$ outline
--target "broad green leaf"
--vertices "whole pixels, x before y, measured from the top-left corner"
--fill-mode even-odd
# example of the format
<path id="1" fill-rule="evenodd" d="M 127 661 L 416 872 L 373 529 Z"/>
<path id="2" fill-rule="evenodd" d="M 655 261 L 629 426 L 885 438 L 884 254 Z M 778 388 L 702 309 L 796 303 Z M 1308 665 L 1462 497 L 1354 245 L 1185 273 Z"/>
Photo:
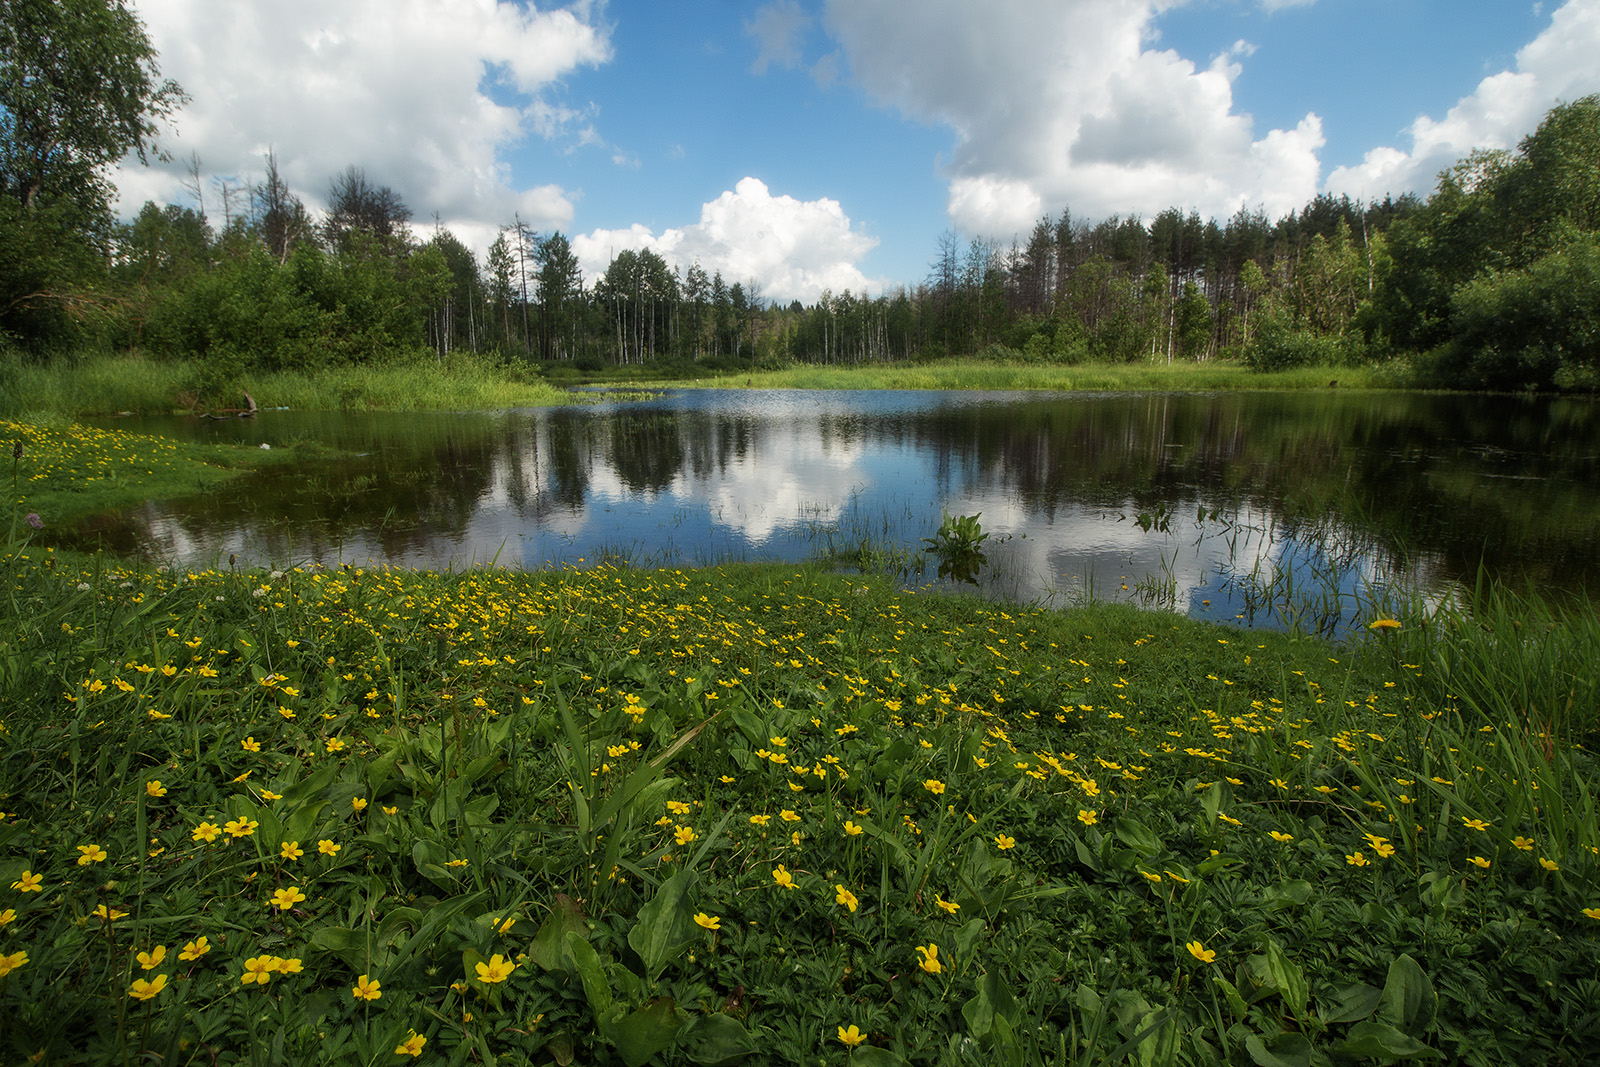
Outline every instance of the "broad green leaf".
<path id="1" fill-rule="evenodd" d="M 686 1054 L 693 1062 L 713 1067 L 733 1062 L 756 1051 L 755 1039 L 740 1022 L 729 1015 L 718 1013 L 696 1017 L 681 1034 L 680 1041 Z"/>
<path id="2" fill-rule="evenodd" d="M 1428 1032 L 1433 1023 L 1437 1008 L 1437 998 L 1430 981 L 1415 960 L 1410 955 L 1402 955 L 1393 962 L 1389 968 L 1378 1017 L 1413 1037 L 1419 1038 Z"/>
<path id="3" fill-rule="evenodd" d="M 1264 1042 L 1259 1035 L 1252 1034 L 1246 1041 L 1246 1049 L 1257 1067 L 1310 1067 L 1312 1060 L 1312 1047 L 1309 1041 L 1302 1033 L 1284 1033 L 1276 1036 L 1269 1042 Z"/>
<path id="4" fill-rule="evenodd" d="M 1441 1054 L 1386 1023 L 1367 1019 L 1352 1026 L 1344 1042 L 1329 1050 L 1337 1055 L 1369 1058 L 1402 1059 L 1441 1058 Z"/>
<path id="5" fill-rule="evenodd" d="M 972 1037 L 982 1039 L 994 1031 L 997 1019 L 1003 1021 L 1014 1014 L 1017 1007 L 1014 997 L 996 972 L 992 970 L 982 975 L 976 983 L 978 993 L 962 1006 L 962 1012 Z"/>
<path id="6" fill-rule="evenodd" d="M 1115 835 L 1124 845 L 1147 858 L 1155 856 L 1164 850 L 1162 842 L 1152 830 L 1141 822 L 1129 816 L 1121 816 L 1116 819 L 1114 829 Z"/>
<path id="7" fill-rule="evenodd" d="M 612 1006 L 612 994 L 610 986 L 606 979 L 600 958 L 591 945 L 578 932 L 568 932 L 567 937 L 568 948 L 581 981 L 589 1004 L 598 1024 Z"/>
<path id="8" fill-rule="evenodd" d="M 869 1045 L 860 1045 L 850 1053 L 850 1062 L 853 1067 L 904 1067 L 902 1058 L 889 1050 Z"/>
<path id="9" fill-rule="evenodd" d="M 1304 1018 L 1309 989 L 1303 970 L 1289 958 L 1279 943 L 1268 938 L 1265 955 L 1268 970 L 1279 993 L 1297 1018 Z"/>
<path id="10" fill-rule="evenodd" d="M 627 1067 L 642 1067 L 660 1052 L 672 1045 L 683 1024 L 682 1016 L 670 998 L 661 998 L 630 1013 L 616 1022 L 602 1027 L 602 1034 L 617 1050 Z"/>
<path id="11" fill-rule="evenodd" d="M 1302 879 L 1294 879 L 1282 882 L 1271 890 L 1266 903 L 1267 908 L 1272 911 L 1279 911 L 1306 904 L 1312 896 L 1313 886 L 1309 881 Z"/>
<path id="12" fill-rule="evenodd" d="M 647 979 L 654 983 L 665 967 L 685 951 L 702 940 L 702 932 L 694 923 L 689 897 L 698 879 L 692 870 L 681 870 L 663 882 L 652 899 L 641 908 L 637 922 L 629 932 L 628 942 L 644 963 Z"/>
<path id="13" fill-rule="evenodd" d="M 565 894 L 557 894 L 550 913 L 541 925 L 529 950 L 530 956 L 537 966 L 546 971 L 569 968 L 573 959 L 567 943 L 567 933 L 582 934 L 586 929 L 581 908 L 573 899 Z"/>
<path id="14" fill-rule="evenodd" d="M 1336 992 L 1330 1002 L 1318 1015 L 1324 1024 L 1346 1023 L 1358 1021 L 1367 1018 L 1376 1010 L 1382 999 L 1382 990 L 1362 983 L 1353 983 L 1342 987 Z"/>

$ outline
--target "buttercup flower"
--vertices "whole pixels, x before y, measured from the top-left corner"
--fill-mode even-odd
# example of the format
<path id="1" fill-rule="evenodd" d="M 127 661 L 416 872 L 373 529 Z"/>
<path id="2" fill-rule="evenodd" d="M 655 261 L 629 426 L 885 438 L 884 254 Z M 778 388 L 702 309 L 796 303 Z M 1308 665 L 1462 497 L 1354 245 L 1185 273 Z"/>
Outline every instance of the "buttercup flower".
<path id="1" fill-rule="evenodd" d="M 163 945 L 159 945 L 149 952 L 141 951 L 136 954 L 137 960 L 143 970 L 150 970 L 159 966 L 166 956 L 167 948 Z"/>
<path id="2" fill-rule="evenodd" d="M 149 797 L 156 798 L 166 796 L 167 790 L 159 780 L 153 780 L 146 783 L 146 792 Z"/>
<path id="3" fill-rule="evenodd" d="M 997 834 L 994 839 L 998 849 L 1003 850 L 1007 850 L 1013 848 L 1016 844 L 1015 839 L 1004 834 Z"/>
<path id="4" fill-rule="evenodd" d="M 840 1042 L 852 1049 L 864 1042 L 866 1038 L 853 1023 L 848 1029 L 842 1026 L 837 1028 L 837 1037 Z"/>
<path id="5" fill-rule="evenodd" d="M 299 845 L 299 841 L 285 841 L 280 843 L 280 854 L 281 858 L 291 861 L 297 860 L 304 855 L 304 851 Z"/>
<path id="6" fill-rule="evenodd" d="M 211 949 L 207 937 L 201 936 L 191 941 L 186 943 L 178 955 L 179 960 L 188 962 L 197 960 L 208 953 Z"/>
<path id="7" fill-rule="evenodd" d="M 926 946 L 915 946 L 915 950 L 919 955 L 918 965 L 924 971 L 931 974 L 938 974 L 942 972 L 943 968 L 938 956 L 938 948 L 936 944 L 931 943 Z"/>
<path id="8" fill-rule="evenodd" d="M 363 974 L 358 977 L 358 982 L 352 989 L 353 998 L 369 1001 L 379 999 L 382 995 L 379 981 L 370 979 L 367 974 Z"/>
<path id="9" fill-rule="evenodd" d="M 321 854 L 332 857 L 336 855 L 341 850 L 342 846 L 329 839 L 323 839 L 318 841 L 318 850 Z"/>
<path id="10" fill-rule="evenodd" d="M 34 892 L 42 892 L 42 875 L 35 874 L 29 870 L 24 870 L 18 880 L 12 883 L 11 887 L 23 893 Z"/>
<path id="11" fill-rule="evenodd" d="M 697 839 L 697 835 L 691 826 L 681 826 L 676 829 L 674 836 L 675 843 L 680 846 L 686 845 Z"/>
<path id="12" fill-rule="evenodd" d="M 423 1048 L 426 1043 L 426 1037 L 411 1030 L 407 1038 L 395 1048 L 394 1055 L 409 1055 L 413 1057 L 418 1057 L 422 1054 Z"/>
<path id="13" fill-rule="evenodd" d="M 97 844 L 75 846 L 80 854 L 76 861 L 79 866 L 86 866 L 107 859 L 107 854 L 103 847 Z"/>
<path id="14" fill-rule="evenodd" d="M 364 811 L 368 805 L 368 801 L 360 797 L 354 797 L 352 800 L 352 807 L 357 813 Z"/>
<path id="15" fill-rule="evenodd" d="M 1269 835 L 1275 842 L 1284 843 L 1294 840 L 1294 835 L 1274 830 L 1275 831 L 1269 831 Z"/>
<path id="16" fill-rule="evenodd" d="M 720 929 L 720 918 L 708 915 L 702 911 L 694 916 L 694 921 L 700 926 L 708 930 L 716 931 Z"/>
<path id="17" fill-rule="evenodd" d="M 1086 826 L 1094 826 L 1098 821 L 1098 812 L 1085 809 L 1080 809 L 1076 818 Z"/>
<path id="18" fill-rule="evenodd" d="M 244 960 L 244 972 L 241 976 L 241 982 L 246 985 L 255 984 L 267 985 L 276 969 L 276 959 L 270 955 L 262 955 Z"/>
<path id="19" fill-rule="evenodd" d="M 237 839 L 253 835 L 259 825 L 258 821 L 245 818 L 238 818 L 225 823 L 223 828 L 228 834 Z"/>
<path id="20" fill-rule="evenodd" d="M 847 819 L 843 825 L 843 829 L 846 835 L 853 836 L 859 835 L 864 832 L 862 827 Z"/>
<path id="21" fill-rule="evenodd" d="M 297 887 L 282 888 L 274 891 L 269 905 L 283 911 L 287 911 L 295 905 L 307 899 L 304 893 Z"/>
<path id="22" fill-rule="evenodd" d="M 772 876 L 775 882 L 781 887 L 787 889 L 793 889 L 796 887 L 791 873 L 787 871 L 784 866 L 780 864 L 773 869 Z"/>
<path id="23" fill-rule="evenodd" d="M 1469 862 L 1483 869 L 1489 868 L 1492 861 L 1480 856 L 1469 857 Z"/>
<path id="24" fill-rule="evenodd" d="M 924 788 L 931 793 L 937 795 L 944 794 L 946 787 L 942 781 L 935 779 L 928 779 L 923 782 Z"/>
<path id="25" fill-rule="evenodd" d="M 848 890 L 841 884 L 836 884 L 836 903 L 847 908 L 853 914 L 858 908 L 858 900 L 853 893 Z"/>
<path id="26" fill-rule="evenodd" d="M 192 832 L 192 839 L 197 842 L 213 843 L 222 831 L 214 824 L 207 822 L 202 822 Z"/>
<path id="27" fill-rule="evenodd" d="M 1186 943 L 1185 947 L 1194 958 L 1204 963 L 1213 963 L 1217 957 L 1215 951 L 1206 949 L 1200 941 L 1196 940 Z"/>
<path id="28" fill-rule="evenodd" d="M 475 967 L 478 979 L 485 983 L 498 983 L 503 981 L 516 969 L 516 965 L 504 959 L 501 954 L 494 954 L 487 963 L 479 962 Z"/>
<path id="29" fill-rule="evenodd" d="M 129 991 L 130 995 L 140 1000 L 147 1001 L 155 997 L 165 988 L 168 978 L 167 974 L 160 974 L 150 981 L 140 978 L 134 980 Z"/>

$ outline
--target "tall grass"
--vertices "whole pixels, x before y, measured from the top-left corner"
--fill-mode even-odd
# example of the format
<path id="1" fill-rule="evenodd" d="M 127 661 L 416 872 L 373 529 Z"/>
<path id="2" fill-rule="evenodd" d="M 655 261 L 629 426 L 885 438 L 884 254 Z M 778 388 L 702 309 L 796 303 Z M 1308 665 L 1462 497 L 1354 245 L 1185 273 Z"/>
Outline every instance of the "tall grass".
<path id="1" fill-rule="evenodd" d="M 797 366 L 778 371 L 745 373 L 706 379 L 699 384 L 727 388 L 1022 390 L 1095 391 L 1278 390 L 1326 389 L 1337 379 L 1337 388 L 1382 388 L 1392 384 L 1371 368 L 1301 368 L 1271 373 L 1254 372 L 1236 363 L 1106 364 L 1071 366 L 1004 364 L 973 360 L 953 360 L 926 364 L 874 364 L 851 367 L 825 366 Z"/>
<path id="2" fill-rule="evenodd" d="M 243 406 L 246 391 L 263 407 L 289 407 L 305 410 L 445 410 L 494 409 L 549 405 L 570 399 L 567 393 L 528 372 L 462 353 L 441 361 L 429 358 L 371 366 L 345 366 L 306 372 L 245 371 L 231 387 L 234 394 L 227 403 Z M 157 414 L 190 409 L 195 404 L 192 387 L 200 368 L 192 361 L 156 362 L 135 354 L 58 359 L 41 366 L 11 361 L 0 367 L 0 415 L 40 418 L 120 413 Z"/>

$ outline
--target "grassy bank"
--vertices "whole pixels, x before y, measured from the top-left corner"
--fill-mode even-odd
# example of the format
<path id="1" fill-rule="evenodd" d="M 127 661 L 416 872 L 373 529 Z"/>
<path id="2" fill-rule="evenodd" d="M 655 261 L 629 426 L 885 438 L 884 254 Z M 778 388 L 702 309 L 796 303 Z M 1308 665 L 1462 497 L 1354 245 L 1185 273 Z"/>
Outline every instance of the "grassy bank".
<path id="1" fill-rule="evenodd" d="M 203 368 L 192 362 L 156 362 L 136 356 L 94 357 L 35 365 L 12 363 L 0 367 L 0 415 L 15 417 L 67 417 L 124 412 L 147 414 L 242 405 L 247 391 L 261 407 L 287 407 L 305 410 L 477 410 L 548 405 L 571 400 L 564 390 L 543 381 L 532 371 L 519 372 L 462 354 L 441 362 L 430 360 L 366 367 L 343 367 L 304 373 L 241 371 L 237 379 L 214 388 L 210 401 L 196 400 L 196 383 L 203 379 Z"/>
<path id="2" fill-rule="evenodd" d="M 2 562 L 8 625 L 0 634 L 0 1041 L 7 1062 L 299 1063 L 303 1062 L 764 1063 L 1245 1063 L 1380 1062 L 1438 1052 L 1454 1063 L 1580 1063 L 1600 1036 L 1600 836 L 1592 786 L 1597 628 L 1508 600 L 1467 619 L 1408 620 L 1342 648 L 1102 605 L 1064 615 L 902 591 L 890 583 L 788 565 L 660 571 L 164 573 L 95 560 L 77 567 L 23 543 Z"/>
<path id="3" fill-rule="evenodd" d="M 1302 390 L 1337 388 L 1389 388 L 1403 385 L 1378 368 L 1308 368 L 1262 374 L 1235 363 L 1045 366 L 957 360 L 930 364 L 878 364 L 855 367 L 799 366 L 772 372 L 687 372 L 676 384 L 728 388 L 1061 390 L 1065 391 Z M 668 383 L 655 368 L 622 367 L 592 374 L 553 365 L 548 382 L 536 368 L 508 368 L 461 354 L 440 363 L 431 359 L 373 367 L 346 367 L 306 373 L 241 372 L 235 380 L 212 385 L 213 395 L 200 408 L 241 405 L 246 391 L 263 407 L 289 407 L 304 410 L 479 410 L 548 405 L 570 400 L 564 386 L 583 383 L 651 386 Z M 204 367 L 192 362 L 155 362 L 134 355 L 61 360 L 42 366 L 13 363 L 0 365 L 0 417 L 59 417 L 126 412 L 151 414 L 194 409 L 196 383 L 204 378 Z"/>
<path id="4" fill-rule="evenodd" d="M 224 444 L 195 444 L 152 435 L 81 425 L 60 417 L 22 423 L 0 418 L 0 480 L 10 492 L 5 514 L 13 531 L 29 512 L 48 525 L 156 499 L 176 498 L 204 492 L 220 483 L 266 465 L 301 462 L 327 453 L 312 442 L 286 449 L 268 450 Z"/>
<path id="5" fill-rule="evenodd" d="M 700 384 L 730 387 L 832 389 L 899 389 L 1120 391 L 1306 390 L 1336 388 L 1388 388 L 1397 385 L 1376 368 L 1305 368 L 1275 372 L 1256 372 L 1236 363 L 1117 364 L 1065 366 L 992 363 L 973 359 L 923 364 L 872 364 L 853 367 L 798 366 L 779 371 L 732 374 L 705 380 Z"/>

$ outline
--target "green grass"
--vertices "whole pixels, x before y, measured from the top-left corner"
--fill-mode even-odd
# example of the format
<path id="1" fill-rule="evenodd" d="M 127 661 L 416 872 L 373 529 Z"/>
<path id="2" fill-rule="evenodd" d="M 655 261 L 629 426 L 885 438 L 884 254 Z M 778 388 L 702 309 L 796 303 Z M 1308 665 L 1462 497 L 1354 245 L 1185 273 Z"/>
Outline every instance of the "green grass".
<path id="1" fill-rule="evenodd" d="M 1106 604 L 1062 614 L 900 589 L 888 581 L 787 565 L 655 570 L 158 572 L 95 558 L 78 565 L 16 542 L 0 563 L 9 624 L 0 634 L 0 1034 L 6 1061 L 219 1063 L 390 1062 L 415 1032 L 427 1062 L 818 1063 L 1160 1063 L 1367 1062 L 1433 1048 L 1452 1063 L 1580 1063 L 1600 1036 L 1600 878 L 1588 666 L 1600 654 L 1591 617 L 1537 616 L 1562 652 L 1534 663 L 1575 699 L 1526 717 L 1514 624 L 1535 610 L 1514 598 L 1476 606 L 1486 630 L 1461 614 L 1406 619 L 1349 645 L 1232 630 Z"/>
<path id="2" fill-rule="evenodd" d="M 244 406 L 243 394 L 249 392 L 261 407 L 288 407 L 306 410 L 486 410 L 570 402 L 570 395 L 529 371 L 507 368 L 460 353 L 441 363 L 430 358 L 368 367 L 345 367 L 302 373 L 248 371 L 224 386 L 210 404 L 197 404 L 194 384 L 202 373 L 199 365 L 189 361 L 157 362 L 133 355 L 60 359 L 44 365 L 8 363 L 0 367 L 0 416 L 32 419 L 118 413 L 161 414 L 183 410 Z"/>
<path id="3" fill-rule="evenodd" d="M 853 367 L 797 366 L 779 371 L 743 373 L 706 378 L 700 384 L 727 388 L 900 389 L 1118 391 L 1304 390 L 1326 389 L 1336 380 L 1340 389 L 1386 388 L 1392 385 L 1377 368 L 1306 368 L 1271 373 L 1254 372 L 1237 363 L 1118 364 L 1063 366 L 995 363 L 975 360 L 956 360 L 935 363 L 871 364 Z"/>
<path id="4" fill-rule="evenodd" d="M 32 512 L 48 525 L 158 499 L 170 499 L 202 493 L 220 483 L 269 464 L 302 462 L 312 456 L 326 457 L 327 451 L 309 442 L 288 449 L 266 450 L 226 444 L 195 444 L 152 435 L 80 425 L 58 417 L 23 423 L 0 418 L 0 477 L 10 494 L 6 514 L 21 518 Z"/>

